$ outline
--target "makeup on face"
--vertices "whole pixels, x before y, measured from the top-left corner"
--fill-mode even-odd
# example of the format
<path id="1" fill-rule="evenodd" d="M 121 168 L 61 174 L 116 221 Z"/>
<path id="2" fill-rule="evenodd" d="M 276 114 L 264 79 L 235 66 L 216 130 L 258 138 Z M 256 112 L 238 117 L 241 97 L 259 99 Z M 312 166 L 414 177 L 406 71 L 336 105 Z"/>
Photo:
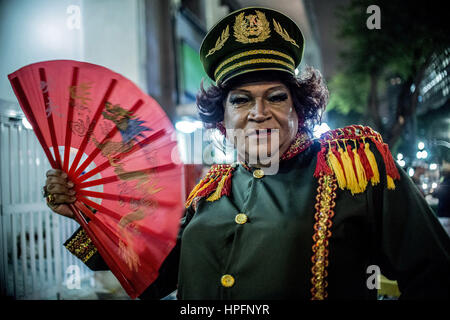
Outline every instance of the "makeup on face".
<path id="1" fill-rule="evenodd" d="M 239 153 L 248 155 L 263 146 L 268 149 L 269 152 L 273 152 L 270 147 L 273 135 L 277 133 L 278 148 L 281 153 L 287 148 L 297 132 L 298 117 L 292 104 L 292 98 L 289 89 L 282 83 L 278 81 L 266 82 L 249 83 L 233 88 L 229 93 L 226 100 L 224 108 L 224 124 L 227 129 L 241 130 L 245 139 L 245 143 L 235 145 Z M 256 148 L 251 148 L 250 144 L 255 144 Z"/>

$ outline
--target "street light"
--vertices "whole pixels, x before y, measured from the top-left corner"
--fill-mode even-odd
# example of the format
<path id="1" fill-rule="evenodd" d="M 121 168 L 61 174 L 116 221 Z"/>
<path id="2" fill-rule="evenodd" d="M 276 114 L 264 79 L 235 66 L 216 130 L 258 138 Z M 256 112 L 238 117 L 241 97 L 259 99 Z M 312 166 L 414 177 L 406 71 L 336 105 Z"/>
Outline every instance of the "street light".
<path id="1" fill-rule="evenodd" d="M 413 168 L 409 168 L 408 173 L 408 174 L 410 177 L 414 176 L 414 174 L 415 172 Z"/>
<path id="2" fill-rule="evenodd" d="M 404 167 L 406 163 L 404 160 L 397 160 L 397 163 L 402 167 Z"/>
<path id="3" fill-rule="evenodd" d="M 404 157 L 402 153 L 398 153 L 397 156 L 397 163 L 402 167 L 404 167 L 406 163 L 404 159 Z"/>
<path id="4" fill-rule="evenodd" d="M 418 151 L 416 154 L 417 159 L 426 159 L 428 156 L 428 152 L 425 150 L 421 150 L 423 151 Z"/>
<path id="5" fill-rule="evenodd" d="M 176 122 L 175 126 L 178 131 L 185 133 L 191 133 L 202 127 L 202 122 L 198 121 L 194 121 L 183 120 Z"/>
<path id="6" fill-rule="evenodd" d="M 418 148 L 419 150 L 423 150 L 425 146 L 424 142 L 419 142 L 418 144 Z"/>

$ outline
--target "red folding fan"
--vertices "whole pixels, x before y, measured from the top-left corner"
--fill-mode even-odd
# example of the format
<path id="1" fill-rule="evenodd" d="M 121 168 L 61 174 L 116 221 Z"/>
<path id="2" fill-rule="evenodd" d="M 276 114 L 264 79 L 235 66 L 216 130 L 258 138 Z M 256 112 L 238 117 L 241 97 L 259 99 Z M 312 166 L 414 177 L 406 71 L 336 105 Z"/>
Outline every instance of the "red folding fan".
<path id="1" fill-rule="evenodd" d="M 183 178 L 182 166 L 179 160 L 174 127 L 157 102 L 143 92 L 129 80 L 118 74 L 98 65 L 68 60 L 56 60 L 37 63 L 26 66 L 8 76 L 21 107 L 29 121 L 52 167 L 65 171 L 75 186 L 77 193 L 77 200 L 71 209 L 96 246 L 103 258 L 129 295 L 134 298 L 140 295 L 157 277 L 159 268 L 175 244 L 183 208 L 181 185 Z"/>

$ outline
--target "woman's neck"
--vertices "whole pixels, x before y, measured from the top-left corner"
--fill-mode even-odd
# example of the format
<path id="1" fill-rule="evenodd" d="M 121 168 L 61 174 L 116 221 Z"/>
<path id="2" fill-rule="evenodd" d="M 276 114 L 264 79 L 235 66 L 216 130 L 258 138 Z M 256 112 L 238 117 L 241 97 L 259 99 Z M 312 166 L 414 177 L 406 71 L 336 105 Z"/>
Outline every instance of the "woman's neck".
<path id="1" fill-rule="evenodd" d="M 255 161 L 250 162 L 248 154 L 243 156 L 238 154 L 238 161 L 246 165 L 246 167 L 265 168 L 273 166 L 274 161 L 281 161 L 290 159 L 308 148 L 312 144 L 312 140 L 309 134 L 303 131 L 299 131 L 294 137 L 290 144 L 281 154 L 281 156 L 277 155 L 275 160 L 273 155 L 272 157 L 268 156 L 262 160 L 258 157 Z"/>

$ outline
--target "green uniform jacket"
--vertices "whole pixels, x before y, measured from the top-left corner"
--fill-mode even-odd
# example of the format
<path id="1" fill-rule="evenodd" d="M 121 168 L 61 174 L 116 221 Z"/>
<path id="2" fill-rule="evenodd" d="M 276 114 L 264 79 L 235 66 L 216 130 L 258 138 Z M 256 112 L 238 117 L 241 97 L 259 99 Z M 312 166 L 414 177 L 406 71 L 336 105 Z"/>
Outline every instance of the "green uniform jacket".
<path id="1" fill-rule="evenodd" d="M 313 176 L 320 146 L 316 139 L 309 148 L 288 160 L 282 161 L 277 174 L 255 178 L 251 172 L 239 164 L 232 175 L 232 194 L 211 202 L 201 199 L 195 209 L 189 207 L 183 220 L 176 246 L 162 265 L 158 278 L 139 298 L 159 299 L 177 289 L 179 299 L 311 299 L 312 252 L 318 182 Z M 329 245 L 327 287 L 328 299 L 376 299 L 377 291 L 373 286 L 374 271 L 378 266 L 384 276 L 397 281 L 403 298 L 417 299 L 426 298 L 450 299 L 450 239 L 413 182 L 399 166 L 400 180 L 395 180 L 396 190 L 387 190 L 384 163 L 380 154 L 374 151 L 380 174 L 380 183 L 375 186 L 369 184 L 364 192 L 353 195 L 347 190 L 337 189 Z M 93 271 L 107 268 L 97 252 L 85 262 Z M 236 214 L 245 213 L 247 220 L 236 222 Z M 223 284 L 223 275 L 229 275 L 233 281 Z"/>

